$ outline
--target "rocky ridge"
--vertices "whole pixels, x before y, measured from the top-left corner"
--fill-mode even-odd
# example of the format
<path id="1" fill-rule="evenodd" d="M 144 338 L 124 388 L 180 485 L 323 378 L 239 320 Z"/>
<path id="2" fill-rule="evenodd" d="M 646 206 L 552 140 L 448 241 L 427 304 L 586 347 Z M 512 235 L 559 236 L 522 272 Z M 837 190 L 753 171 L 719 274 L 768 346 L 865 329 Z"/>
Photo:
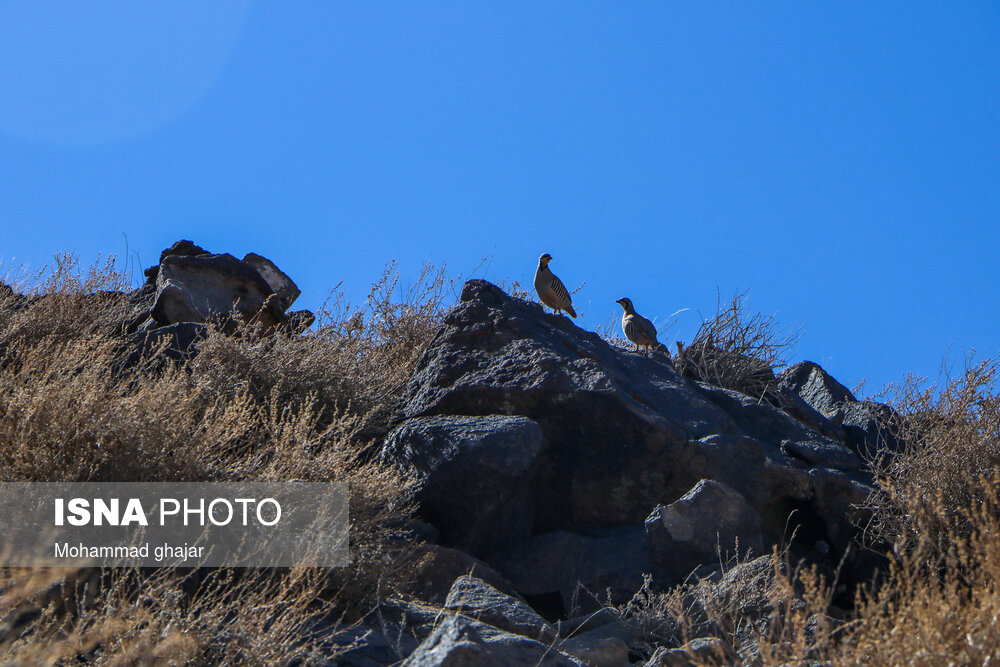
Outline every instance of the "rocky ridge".
<path id="1" fill-rule="evenodd" d="M 379 624 L 355 627 L 352 643 L 334 663 L 349 665 L 568 665 L 685 664 L 697 656 L 726 663 L 738 660 L 734 648 L 710 638 L 660 647 L 644 645 L 630 626 L 606 607 L 629 600 L 649 577 L 660 591 L 684 582 L 692 573 L 727 584 L 719 564 L 738 556 L 752 567 L 776 546 L 788 549 L 791 558 L 840 574 L 844 594 L 872 573 L 854 542 L 864 502 L 874 485 L 865 461 L 874 456 L 891 456 L 899 446 L 885 426 L 893 414 L 888 406 L 860 400 L 816 364 L 804 361 L 780 372 L 771 383 L 780 400 L 768 401 L 686 378 L 663 350 L 648 356 L 619 348 L 534 303 L 511 297 L 487 281 L 470 280 L 419 360 L 376 457 L 414 478 L 419 521 L 411 522 L 411 548 L 422 565 L 413 588 L 383 602 Z M 300 293 L 290 278 L 265 257 L 209 253 L 187 240 L 163 250 L 158 265 L 146 270 L 147 283 L 129 297 L 135 311 L 121 338 L 127 365 L 165 342 L 162 353 L 177 360 L 193 354 L 210 321 L 227 328 L 251 323 L 297 335 L 312 323 L 312 313 L 287 311 Z"/>

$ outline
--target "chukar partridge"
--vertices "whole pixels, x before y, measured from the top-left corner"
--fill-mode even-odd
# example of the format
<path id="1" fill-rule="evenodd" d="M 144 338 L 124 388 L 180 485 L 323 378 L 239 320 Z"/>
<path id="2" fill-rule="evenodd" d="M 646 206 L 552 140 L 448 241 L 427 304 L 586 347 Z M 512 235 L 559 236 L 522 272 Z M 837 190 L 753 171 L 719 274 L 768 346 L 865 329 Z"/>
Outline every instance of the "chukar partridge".
<path id="1" fill-rule="evenodd" d="M 625 309 L 622 318 L 622 329 L 627 339 L 640 347 L 650 348 L 658 345 L 656 328 L 649 320 L 637 314 L 630 299 L 622 298 L 615 302 L 619 304 Z"/>
<path id="2" fill-rule="evenodd" d="M 572 306 L 571 296 L 559 278 L 554 275 L 548 267 L 551 257 L 547 252 L 540 256 L 534 279 L 534 287 L 542 303 L 552 308 L 557 312 L 566 311 L 573 319 L 577 316 Z"/>

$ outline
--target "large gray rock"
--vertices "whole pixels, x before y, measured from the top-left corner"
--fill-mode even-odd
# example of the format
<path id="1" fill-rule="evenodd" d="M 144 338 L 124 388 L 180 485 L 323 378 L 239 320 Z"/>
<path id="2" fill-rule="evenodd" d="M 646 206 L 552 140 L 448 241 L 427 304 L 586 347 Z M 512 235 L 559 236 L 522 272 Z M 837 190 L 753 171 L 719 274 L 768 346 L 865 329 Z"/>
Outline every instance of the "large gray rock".
<path id="1" fill-rule="evenodd" d="M 860 401 L 845 387 L 814 362 L 804 361 L 785 369 L 778 377 L 780 387 L 787 391 L 796 393 L 809 405 L 844 430 L 844 442 L 850 449 L 866 458 L 871 458 L 881 453 L 890 454 L 898 450 L 901 445 L 891 430 L 897 414 L 887 405 L 871 401 Z"/>
<path id="2" fill-rule="evenodd" d="M 642 527 L 637 526 L 599 532 L 596 537 L 561 530 L 534 537 L 509 551 L 499 564 L 500 571 L 511 583 L 514 588 L 531 602 L 535 599 L 545 599 L 553 594 L 558 594 L 562 608 L 548 609 L 549 614 L 565 617 L 566 612 L 584 613 L 598 610 L 609 592 L 614 603 L 627 602 L 642 585 L 644 574 L 652 574 L 654 570 L 648 543 Z"/>
<path id="3" fill-rule="evenodd" d="M 388 434 L 381 453 L 382 460 L 399 468 L 416 481 L 415 493 L 420 515 L 440 530 L 443 542 L 476 555 L 482 555 L 528 538 L 531 533 L 535 511 L 536 460 L 543 444 L 543 436 L 539 425 L 527 418 L 492 415 L 483 417 L 425 417 L 408 420 Z"/>
<path id="4" fill-rule="evenodd" d="M 828 458 L 838 457 L 838 462 L 851 470 L 858 466 L 858 459 L 848 448 L 771 405 L 758 399 L 733 391 L 701 384 L 701 389 L 711 400 L 725 409 L 735 420 L 742 433 L 764 443 L 772 444 L 789 443 L 809 443 L 815 448 L 829 452 Z"/>
<path id="5" fill-rule="evenodd" d="M 456 579 L 448 595 L 444 605 L 447 610 L 465 615 L 511 633 L 550 643 L 556 638 L 556 630 L 523 601 L 503 593 L 480 579 L 470 576 L 461 576 Z"/>
<path id="6" fill-rule="evenodd" d="M 147 279 L 146 284 L 150 286 L 155 286 L 156 281 L 159 270 L 159 265 L 167 256 L 196 256 L 213 254 L 203 248 L 186 239 L 182 239 L 174 243 L 169 247 L 161 251 L 157 265 L 148 268 L 143 272 Z"/>
<path id="7" fill-rule="evenodd" d="M 804 399 L 808 404 L 828 418 L 832 418 L 836 413 L 840 405 L 846 402 L 858 402 L 852 392 L 830 375 L 816 363 L 808 361 L 803 361 L 790 366 L 782 371 L 778 376 L 779 386 L 792 390 Z"/>
<path id="8" fill-rule="evenodd" d="M 268 284 L 272 292 L 278 295 L 280 302 L 280 308 L 282 312 L 288 309 L 301 293 L 296 284 L 270 260 L 255 253 L 248 253 L 242 258 L 242 263 L 254 268 Z"/>
<path id="9" fill-rule="evenodd" d="M 656 562 L 673 582 L 679 582 L 700 565 L 713 562 L 725 561 L 734 556 L 743 556 L 747 553 L 761 554 L 763 547 L 761 532 L 761 517 L 740 494 L 721 482 L 703 479 L 683 497 L 667 506 L 658 506 L 646 520 L 645 527 Z"/>
<path id="10" fill-rule="evenodd" d="M 538 424 L 544 437 L 532 469 L 536 471 L 533 535 L 564 531 L 579 533 L 641 523 L 655 505 L 669 505 L 689 491 L 702 477 L 718 480 L 739 493 L 760 516 L 761 536 L 765 544 L 785 542 L 793 529 L 812 544 L 830 541 L 826 533 L 842 531 L 844 520 L 816 510 L 817 505 L 833 506 L 837 500 L 818 497 L 838 485 L 818 485 L 808 472 L 812 468 L 840 468 L 862 481 L 869 474 L 858 469 L 858 456 L 831 436 L 843 433 L 816 411 L 811 422 L 801 416 L 812 407 L 799 398 L 796 417 L 757 398 L 682 378 L 663 353 L 648 357 L 612 347 L 594 333 L 581 330 L 565 317 L 543 313 L 540 305 L 515 299 L 485 281 L 470 281 L 464 288 L 460 303 L 446 315 L 442 328 L 428 345 L 405 391 L 396 420 L 401 422 L 433 415 L 521 415 Z"/>
<path id="11" fill-rule="evenodd" d="M 525 637 L 504 632 L 494 627 L 463 616 L 453 616 L 445 619 L 438 627 L 401 665 L 407 667 L 584 667 L 584 663 L 559 651 L 553 647 Z"/>
<path id="12" fill-rule="evenodd" d="M 175 255 L 165 256 L 160 264 L 156 279 L 156 300 L 151 312 L 154 319 L 163 325 L 181 322 L 205 322 L 215 319 L 225 319 L 235 315 L 238 320 L 251 321 L 261 313 L 273 289 L 254 267 L 228 254 L 191 256 Z M 283 312 L 278 306 L 278 301 L 272 300 L 268 307 Z"/>

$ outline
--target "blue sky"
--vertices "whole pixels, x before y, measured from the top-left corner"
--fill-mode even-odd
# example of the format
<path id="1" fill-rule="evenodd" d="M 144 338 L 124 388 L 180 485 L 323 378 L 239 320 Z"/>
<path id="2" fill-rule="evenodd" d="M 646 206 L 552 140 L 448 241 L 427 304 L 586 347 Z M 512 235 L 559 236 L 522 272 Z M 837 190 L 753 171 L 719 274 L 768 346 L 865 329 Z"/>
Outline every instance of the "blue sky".
<path id="1" fill-rule="evenodd" d="M 298 307 L 316 307 L 338 281 L 358 299 L 390 259 L 398 259 L 405 281 L 428 259 L 466 273 L 490 257 L 486 278 L 530 281 L 539 253 L 553 254 L 552 268 L 571 287 L 587 282 L 575 298 L 588 329 L 618 318 L 621 295 L 664 328 L 672 313 L 687 308 L 660 338 L 685 340 L 722 295 L 749 288 L 753 306 L 805 331 L 794 356 L 822 363 L 850 387 L 865 377 L 867 394 L 909 372 L 936 377 L 946 354 L 999 353 L 997 306 L 1000 191 L 1000 6 L 995 2 L 938 3 L 668 2 L 605 3 L 100 2 L 1 0 L 0 9 L 0 250 L 5 266 L 46 264 L 57 251 L 74 250 L 85 260 L 130 249 L 146 267 L 174 240 L 187 237 L 215 252 L 259 252 L 277 262 L 304 289 Z"/>

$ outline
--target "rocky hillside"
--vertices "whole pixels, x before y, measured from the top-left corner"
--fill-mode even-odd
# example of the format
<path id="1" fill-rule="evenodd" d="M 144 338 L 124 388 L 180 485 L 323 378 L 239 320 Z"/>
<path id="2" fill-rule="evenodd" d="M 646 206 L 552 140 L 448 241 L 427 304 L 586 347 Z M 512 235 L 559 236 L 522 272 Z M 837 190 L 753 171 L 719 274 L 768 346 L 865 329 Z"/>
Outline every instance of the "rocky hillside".
<path id="1" fill-rule="evenodd" d="M 784 370 L 776 379 L 786 410 L 737 392 L 701 384 L 681 376 L 664 352 L 651 357 L 617 348 L 563 316 L 546 314 L 539 304 L 513 299 L 488 281 L 470 280 L 419 362 L 379 456 L 418 480 L 419 516 L 431 526 L 436 543 L 478 559 L 513 610 L 537 612 L 553 623 L 629 601 L 648 575 L 663 590 L 684 582 L 694 571 L 707 577 L 738 555 L 745 562 L 779 547 L 830 572 L 842 567 L 842 591 L 872 575 L 870 562 L 859 557 L 855 542 L 860 510 L 874 483 L 863 462 L 875 452 L 891 453 L 891 436 L 879 427 L 884 405 L 860 401 L 815 363 L 803 362 Z M 488 655 L 496 628 L 511 630 L 513 613 L 477 629 L 455 620 L 438 628 L 411 656 L 412 664 L 448 664 L 434 657 L 471 642 Z M 639 657 L 626 629 L 614 622 L 574 636 L 565 652 L 591 664 L 625 664 Z M 485 581 L 463 577 L 428 601 L 453 601 L 474 584 L 499 596 Z M 647 664 L 676 664 L 662 654 Z M 531 637 L 547 626 L 537 619 Z M 552 665 L 570 659 L 551 655 Z"/>
<path id="2" fill-rule="evenodd" d="M 745 618 L 765 619 L 774 612 L 772 597 L 754 598 L 737 584 L 766 578 L 776 548 L 792 564 L 807 564 L 837 583 L 835 605 L 850 607 L 856 587 L 873 579 L 879 561 L 858 546 L 858 527 L 866 524 L 865 505 L 875 485 L 866 461 L 891 458 L 898 445 L 885 426 L 894 416 L 888 406 L 860 400 L 816 364 L 803 361 L 769 378 L 766 395 L 751 395 L 697 381 L 687 367 L 682 374 L 664 349 L 647 355 L 620 348 L 535 303 L 511 297 L 490 282 L 471 280 L 424 349 L 390 413 L 362 450 L 364 457 L 410 481 L 417 517 L 384 524 L 396 554 L 408 563 L 409 577 L 397 581 L 373 610 L 346 631 L 324 624 L 308 640 L 338 655 L 333 664 L 356 665 L 594 665 L 730 663 L 754 658 L 738 642 L 669 629 L 650 634 L 621 612 L 635 597 L 661 594 L 697 578 L 743 600 Z M 144 286 L 127 296 L 128 310 L 117 333 L 119 369 L 130 368 L 151 354 L 182 364 L 196 357 L 213 321 L 223 333 L 257 324 L 273 336 L 300 337 L 313 321 L 312 313 L 288 310 L 300 292 L 291 279 L 263 256 L 212 255 L 187 240 L 164 251 Z M 692 600 L 692 618 L 707 614 Z"/>

